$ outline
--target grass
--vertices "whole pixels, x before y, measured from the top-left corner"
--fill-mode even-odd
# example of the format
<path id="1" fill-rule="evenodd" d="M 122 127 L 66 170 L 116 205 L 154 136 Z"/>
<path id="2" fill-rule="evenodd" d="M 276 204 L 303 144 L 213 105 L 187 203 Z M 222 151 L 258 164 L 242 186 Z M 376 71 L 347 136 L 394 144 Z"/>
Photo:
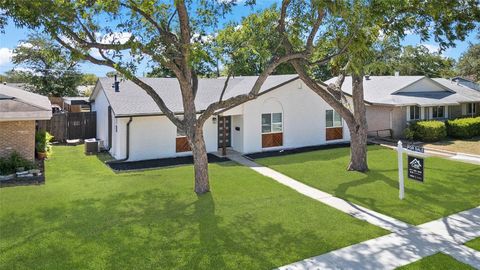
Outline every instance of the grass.
<path id="1" fill-rule="evenodd" d="M 439 253 L 423 258 L 420 260 L 405 266 L 397 268 L 397 270 L 454 270 L 452 269 L 459 270 L 474 270 L 475 268 L 463 263 L 458 261 L 452 257 L 448 255 L 442 253 Z"/>
<path id="2" fill-rule="evenodd" d="M 464 244 L 467 246 L 476 250 L 480 251 L 480 237 L 475 239 L 474 239 Z"/>
<path id="3" fill-rule="evenodd" d="M 115 174 L 96 157 L 82 155 L 83 146 L 73 147 L 57 146 L 54 150 L 54 155 L 46 164 L 46 185 L 5 188 L 0 189 L 0 269 L 269 269 L 386 234 L 387 231 L 356 219 L 334 209 L 303 196 L 249 169 L 230 162 L 210 165 L 212 193 L 197 197 L 193 191 L 193 170 L 191 166 L 186 166 L 138 172 Z"/>
<path id="4" fill-rule="evenodd" d="M 398 183 L 397 152 L 380 146 L 369 146 L 368 153 L 368 160 L 370 171 L 363 173 L 346 171 L 346 167 L 349 161 L 349 148 L 341 148 L 316 151 L 270 158 L 257 159 L 258 162 L 314 187 L 339 197 L 412 224 L 419 224 L 429 221 L 480 205 L 480 198 L 478 191 L 480 187 L 480 166 L 431 157 L 425 159 L 425 183 L 407 179 L 405 170 L 405 200 L 399 200 Z M 403 164 L 406 168 L 406 156 Z"/>
<path id="5" fill-rule="evenodd" d="M 480 155 L 480 137 L 474 137 L 476 138 L 460 140 L 454 139 L 449 139 L 438 142 L 423 145 L 426 147 L 443 150 L 454 152 L 466 153 Z"/>

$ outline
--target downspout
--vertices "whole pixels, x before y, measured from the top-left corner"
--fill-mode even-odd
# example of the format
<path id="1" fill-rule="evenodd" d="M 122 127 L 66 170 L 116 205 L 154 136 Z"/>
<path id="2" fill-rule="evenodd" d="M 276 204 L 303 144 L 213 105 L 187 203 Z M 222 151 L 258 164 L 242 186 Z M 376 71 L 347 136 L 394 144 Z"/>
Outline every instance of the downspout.
<path id="1" fill-rule="evenodd" d="M 130 125 L 133 119 L 134 118 L 130 116 L 126 126 L 126 154 L 125 158 L 108 162 L 106 163 L 118 163 L 126 161 L 129 159 L 129 155 L 130 135 Z"/>

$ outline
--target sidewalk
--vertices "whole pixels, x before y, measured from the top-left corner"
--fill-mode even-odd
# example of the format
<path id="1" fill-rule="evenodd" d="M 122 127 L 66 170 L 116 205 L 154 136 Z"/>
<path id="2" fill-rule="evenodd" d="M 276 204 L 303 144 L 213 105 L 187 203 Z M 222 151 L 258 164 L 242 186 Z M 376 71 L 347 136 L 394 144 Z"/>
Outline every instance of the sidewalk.
<path id="1" fill-rule="evenodd" d="M 465 242 L 480 237 L 480 206 L 476 208 L 462 212 L 417 226 L 414 226 L 336 197 L 311 187 L 269 168 L 258 164 L 238 153 L 230 151 L 226 156 L 230 159 L 295 190 L 300 193 L 360 219 L 393 232 L 388 235 L 373 239 L 278 268 L 284 270 L 315 269 L 393 269 L 413 262 L 430 255 L 440 252 L 450 255 L 460 261 L 480 269 L 480 252 L 462 245 Z"/>

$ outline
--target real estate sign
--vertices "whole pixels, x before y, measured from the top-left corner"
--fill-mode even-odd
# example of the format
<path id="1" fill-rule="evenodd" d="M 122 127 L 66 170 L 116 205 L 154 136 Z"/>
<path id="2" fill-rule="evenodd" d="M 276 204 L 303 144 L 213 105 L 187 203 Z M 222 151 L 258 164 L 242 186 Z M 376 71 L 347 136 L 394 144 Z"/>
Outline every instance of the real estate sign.
<path id="1" fill-rule="evenodd" d="M 420 157 L 408 155 L 408 178 L 419 181 L 423 182 L 424 180 L 424 159 Z"/>

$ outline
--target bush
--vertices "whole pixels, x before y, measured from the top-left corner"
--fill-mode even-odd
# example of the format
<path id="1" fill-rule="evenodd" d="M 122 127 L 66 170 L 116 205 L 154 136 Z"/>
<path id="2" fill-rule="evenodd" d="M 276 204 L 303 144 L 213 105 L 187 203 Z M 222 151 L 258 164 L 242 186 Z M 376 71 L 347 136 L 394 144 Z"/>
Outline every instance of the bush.
<path id="1" fill-rule="evenodd" d="M 9 157 L 5 158 L 0 158 L 0 175 L 6 175 L 10 174 L 15 173 L 17 168 L 21 168 L 22 167 L 26 170 L 34 169 L 36 165 L 32 162 L 24 158 L 19 154 L 17 152 L 13 152 Z"/>
<path id="2" fill-rule="evenodd" d="M 53 136 L 49 133 L 43 130 L 41 130 L 37 132 L 35 136 L 35 147 L 37 152 L 43 152 L 47 153 L 48 156 L 51 152 L 52 147 L 51 146 L 51 141 L 53 138 Z"/>
<path id="3" fill-rule="evenodd" d="M 480 136 L 480 117 L 473 118 L 461 118 L 453 120 L 447 120 L 447 133 L 450 137 L 466 139 L 471 138 L 475 136 Z"/>
<path id="4" fill-rule="evenodd" d="M 432 142 L 441 140 L 445 138 L 447 134 L 445 123 L 440 121 L 433 120 L 431 121 L 419 121 L 411 124 L 410 128 L 413 132 L 413 136 L 415 139 L 427 142 Z"/>

